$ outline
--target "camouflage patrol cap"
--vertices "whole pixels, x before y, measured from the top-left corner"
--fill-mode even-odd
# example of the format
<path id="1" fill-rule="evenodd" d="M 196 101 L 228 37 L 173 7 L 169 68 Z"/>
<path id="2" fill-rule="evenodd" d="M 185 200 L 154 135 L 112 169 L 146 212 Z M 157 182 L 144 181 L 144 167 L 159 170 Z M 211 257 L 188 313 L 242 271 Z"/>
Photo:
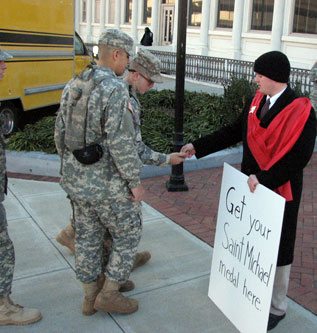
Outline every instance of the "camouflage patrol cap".
<path id="1" fill-rule="evenodd" d="M 129 70 L 133 70 L 138 72 L 145 77 L 150 80 L 156 83 L 162 83 L 163 79 L 160 73 L 160 69 L 161 63 L 159 59 L 149 51 L 144 49 L 140 49 L 130 62 L 129 66 Z"/>
<path id="2" fill-rule="evenodd" d="M 12 58 L 12 55 L 4 51 L 0 50 L 0 61 L 4 61 L 8 59 Z"/>
<path id="3" fill-rule="evenodd" d="M 99 38 L 98 45 L 102 44 L 110 46 L 121 49 L 128 53 L 130 56 L 133 52 L 133 44 L 134 46 L 133 40 L 129 35 L 117 29 L 108 29 L 101 33 L 101 34 Z"/>

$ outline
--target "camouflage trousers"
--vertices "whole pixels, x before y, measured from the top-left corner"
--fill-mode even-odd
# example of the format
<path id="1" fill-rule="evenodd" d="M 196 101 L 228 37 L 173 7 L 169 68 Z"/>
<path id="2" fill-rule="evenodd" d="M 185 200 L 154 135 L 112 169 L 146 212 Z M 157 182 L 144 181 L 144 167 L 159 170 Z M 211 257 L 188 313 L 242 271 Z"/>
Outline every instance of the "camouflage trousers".
<path id="1" fill-rule="evenodd" d="M 142 225 L 141 204 L 138 202 L 133 202 L 128 199 L 122 199 L 115 201 L 88 202 L 81 200 L 72 200 L 75 225 L 75 262 L 77 279 L 84 283 L 88 283 L 96 280 L 99 274 L 104 271 L 107 278 L 123 283 L 128 279 L 132 268 L 134 259 L 141 236 L 142 230 Z M 109 256 L 105 261 L 104 244 L 105 235 L 108 231 L 111 234 L 112 242 Z"/>
<path id="2" fill-rule="evenodd" d="M 105 270 L 105 269 L 109 260 L 110 253 L 112 245 L 112 237 L 108 229 L 107 228 L 104 234 L 104 245 L 103 252 L 102 271 L 104 274 Z M 74 231 L 76 230 L 74 215 L 74 206 L 71 200 L 70 201 L 72 209 L 72 214 L 70 218 L 70 223 Z"/>
<path id="3" fill-rule="evenodd" d="M 13 244 L 9 236 L 7 226 L 7 222 L 5 209 L 2 203 L 0 201 L 0 296 L 6 296 L 10 294 L 12 285 L 13 275 L 15 263 L 15 256 Z"/>

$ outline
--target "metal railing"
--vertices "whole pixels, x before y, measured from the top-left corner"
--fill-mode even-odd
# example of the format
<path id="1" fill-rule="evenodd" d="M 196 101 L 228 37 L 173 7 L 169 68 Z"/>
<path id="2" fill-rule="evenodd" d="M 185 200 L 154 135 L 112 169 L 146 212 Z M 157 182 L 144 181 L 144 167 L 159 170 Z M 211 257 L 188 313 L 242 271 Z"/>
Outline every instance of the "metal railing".
<path id="1" fill-rule="evenodd" d="M 251 82 L 254 77 L 253 66 L 253 62 L 222 58 L 197 55 L 186 54 L 186 63 L 185 74 L 186 78 L 190 78 L 198 81 L 209 82 L 220 84 L 227 84 L 233 75 L 238 78 L 243 78 Z M 290 83 L 292 87 L 299 85 L 303 93 L 307 92 L 310 93 L 312 88 L 313 83 L 310 81 L 309 70 L 297 68 L 291 68 Z M 169 75 L 176 75 L 176 53 L 171 52 L 151 50 L 151 52 L 157 56 L 161 60 L 162 66 L 162 72 Z"/>

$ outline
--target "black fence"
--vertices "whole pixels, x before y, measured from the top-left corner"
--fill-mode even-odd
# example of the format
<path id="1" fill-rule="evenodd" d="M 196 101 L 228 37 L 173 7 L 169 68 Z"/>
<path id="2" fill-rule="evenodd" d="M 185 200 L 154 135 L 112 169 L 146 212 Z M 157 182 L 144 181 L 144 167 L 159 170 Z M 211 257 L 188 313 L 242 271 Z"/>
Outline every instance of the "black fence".
<path id="1" fill-rule="evenodd" d="M 216 83 L 221 84 L 225 84 L 229 82 L 232 76 L 239 78 L 244 78 L 251 82 L 254 77 L 253 66 L 253 62 L 206 56 L 186 54 L 186 63 L 185 74 L 186 78 L 190 78 L 199 81 Z M 310 93 L 313 84 L 310 80 L 309 74 L 309 70 L 297 68 L 291 68 L 290 83 L 292 87 L 299 85 L 302 92 L 306 92 Z M 151 52 L 157 56 L 161 60 L 162 66 L 162 72 L 169 75 L 176 75 L 176 53 L 171 52 L 151 50 Z"/>

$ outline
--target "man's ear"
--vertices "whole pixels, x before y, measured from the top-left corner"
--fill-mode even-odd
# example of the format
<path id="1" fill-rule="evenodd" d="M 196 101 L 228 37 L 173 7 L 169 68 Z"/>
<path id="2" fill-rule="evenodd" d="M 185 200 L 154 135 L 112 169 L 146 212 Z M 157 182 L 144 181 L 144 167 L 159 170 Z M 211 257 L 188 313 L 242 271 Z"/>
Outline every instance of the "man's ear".
<path id="1" fill-rule="evenodd" d="M 139 72 L 135 71 L 134 73 L 133 71 L 134 80 L 138 80 L 140 76 Z"/>
<path id="2" fill-rule="evenodd" d="M 118 49 L 114 49 L 112 53 L 112 57 L 114 61 L 115 59 L 115 62 L 118 58 L 120 54 L 120 51 Z"/>

